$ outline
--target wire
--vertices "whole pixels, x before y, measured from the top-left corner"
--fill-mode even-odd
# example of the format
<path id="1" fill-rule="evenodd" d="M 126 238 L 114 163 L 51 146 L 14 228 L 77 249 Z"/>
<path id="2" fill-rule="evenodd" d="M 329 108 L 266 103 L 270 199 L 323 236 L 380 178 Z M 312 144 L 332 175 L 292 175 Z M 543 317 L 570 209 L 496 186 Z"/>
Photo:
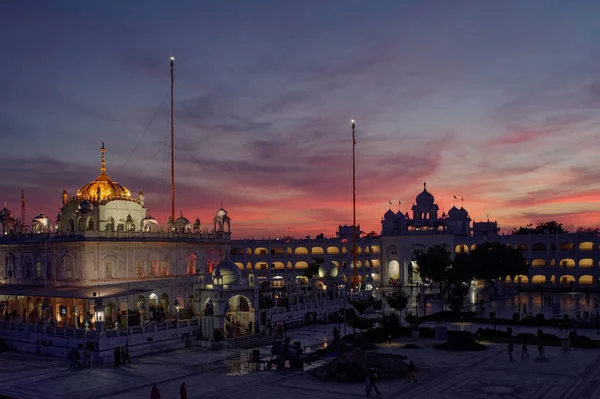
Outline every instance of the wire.
<path id="1" fill-rule="evenodd" d="M 169 88 L 158 108 L 156 110 L 149 123 L 133 149 L 129 155 L 126 161 L 123 166 L 123 168 L 127 165 L 130 160 L 132 156 L 139 146 L 142 140 L 148 132 L 154 120 L 158 114 L 165 102 L 167 98 L 171 91 L 171 88 Z"/>

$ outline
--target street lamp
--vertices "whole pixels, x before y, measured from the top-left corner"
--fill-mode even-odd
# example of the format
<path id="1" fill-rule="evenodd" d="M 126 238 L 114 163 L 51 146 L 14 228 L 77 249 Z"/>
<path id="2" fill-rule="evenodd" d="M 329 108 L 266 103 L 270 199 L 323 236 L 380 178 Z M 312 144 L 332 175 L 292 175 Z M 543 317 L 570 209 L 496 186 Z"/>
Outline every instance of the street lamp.
<path id="1" fill-rule="evenodd" d="M 175 298 L 174 305 L 176 309 L 176 318 L 179 319 L 179 305 L 180 305 L 178 300 L 176 299 Z"/>

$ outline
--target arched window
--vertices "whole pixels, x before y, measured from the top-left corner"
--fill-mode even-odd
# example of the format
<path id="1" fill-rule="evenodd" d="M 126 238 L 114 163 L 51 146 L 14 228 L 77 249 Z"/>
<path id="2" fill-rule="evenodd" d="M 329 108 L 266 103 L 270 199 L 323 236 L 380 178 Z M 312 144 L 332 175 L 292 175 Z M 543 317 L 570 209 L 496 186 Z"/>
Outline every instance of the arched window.
<path id="1" fill-rule="evenodd" d="M 189 274 L 191 275 L 196 273 L 196 260 L 197 258 L 195 254 L 189 254 L 187 257 L 187 274 Z"/>
<path id="2" fill-rule="evenodd" d="M 84 231 L 84 221 L 82 217 L 79 217 L 77 221 L 77 231 Z"/>
<path id="3" fill-rule="evenodd" d="M 75 223 L 73 219 L 71 217 L 68 221 L 68 231 L 70 232 L 74 232 L 75 228 Z"/>
<path id="4" fill-rule="evenodd" d="M 89 217 L 87 223 L 87 230 L 95 230 L 95 226 L 94 219 L 91 217 Z"/>
<path id="5" fill-rule="evenodd" d="M 115 227 L 115 223 L 113 218 L 111 217 L 109 217 L 106 222 L 105 229 L 105 231 L 114 231 Z"/>

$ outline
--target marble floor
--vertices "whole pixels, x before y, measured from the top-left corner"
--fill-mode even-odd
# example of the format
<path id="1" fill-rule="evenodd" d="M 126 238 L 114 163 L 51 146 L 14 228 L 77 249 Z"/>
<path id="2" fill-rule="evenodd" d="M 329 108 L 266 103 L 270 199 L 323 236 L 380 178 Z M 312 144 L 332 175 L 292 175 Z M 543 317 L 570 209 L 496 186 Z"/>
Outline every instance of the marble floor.
<path id="1" fill-rule="evenodd" d="M 279 399 L 311 397 L 332 399 L 364 396 L 364 384 L 339 384 L 319 381 L 306 372 L 248 372 L 241 361 L 241 355 L 238 351 L 228 350 L 211 351 L 198 348 L 188 349 L 136 358 L 133 364 L 117 369 L 107 367 L 95 368 L 90 372 L 68 370 L 67 360 L 44 358 L 12 352 L 0 353 L 0 392 L 17 399 L 58 398 L 95 398 L 128 399 L 149 397 L 153 382 L 160 388 L 162 398 L 178 398 L 180 384 L 185 381 L 189 398 L 275 398 Z M 467 353 L 446 352 L 433 349 L 433 340 L 420 340 L 416 342 L 422 349 L 401 349 L 402 344 L 410 341 L 404 339 L 380 346 L 379 352 L 404 354 L 414 361 L 418 369 L 418 383 L 407 383 L 403 380 L 385 381 L 377 383 L 384 398 L 426 398 L 430 399 L 469 398 L 527 399 L 532 398 L 600 398 L 600 351 L 586 350 L 563 351 L 559 348 L 547 348 L 547 361 L 535 360 L 535 348 L 530 348 L 531 358 L 520 360 L 520 346 L 515 345 L 515 361 L 509 362 L 506 345 L 489 344 L 487 351 Z M 292 341 L 301 341 L 303 345 L 322 343 L 324 337 L 330 335 L 333 325 L 307 327 L 291 331 Z M 268 347 L 261 348 L 261 356 L 268 356 Z"/>

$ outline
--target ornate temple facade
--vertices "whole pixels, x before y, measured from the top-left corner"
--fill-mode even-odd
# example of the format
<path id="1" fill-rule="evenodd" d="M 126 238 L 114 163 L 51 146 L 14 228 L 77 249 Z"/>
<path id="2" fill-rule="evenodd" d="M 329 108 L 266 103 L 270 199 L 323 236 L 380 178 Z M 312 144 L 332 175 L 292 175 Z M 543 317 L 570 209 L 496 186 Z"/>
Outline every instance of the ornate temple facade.
<path id="1" fill-rule="evenodd" d="M 133 313 L 149 318 L 154 309 L 161 309 L 165 317 L 173 316 L 178 308 L 181 314 L 193 315 L 193 292 L 194 276 L 198 273 L 210 272 L 223 258 L 225 246 L 231 241 L 230 218 L 223 208 L 219 209 L 206 228 L 197 218 L 193 224 L 182 215 L 175 220 L 169 220 L 165 231 L 144 207 L 145 195 L 141 190 L 135 197 L 128 188 L 111 179 L 106 172 L 105 148 L 102 144 L 100 175 L 71 195 L 65 190 L 62 194 L 62 207 L 54 221 L 42 213 L 32 219 L 30 231 L 24 231 L 23 222 L 6 207 L 0 211 L 0 298 L 3 312 L 16 312 L 23 321 L 51 317 L 66 325 L 84 324 L 87 316 L 93 322 L 97 316 L 95 310 L 97 299 L 102 298 L 105 322 L 125 324 L 127 315 Z"/>

